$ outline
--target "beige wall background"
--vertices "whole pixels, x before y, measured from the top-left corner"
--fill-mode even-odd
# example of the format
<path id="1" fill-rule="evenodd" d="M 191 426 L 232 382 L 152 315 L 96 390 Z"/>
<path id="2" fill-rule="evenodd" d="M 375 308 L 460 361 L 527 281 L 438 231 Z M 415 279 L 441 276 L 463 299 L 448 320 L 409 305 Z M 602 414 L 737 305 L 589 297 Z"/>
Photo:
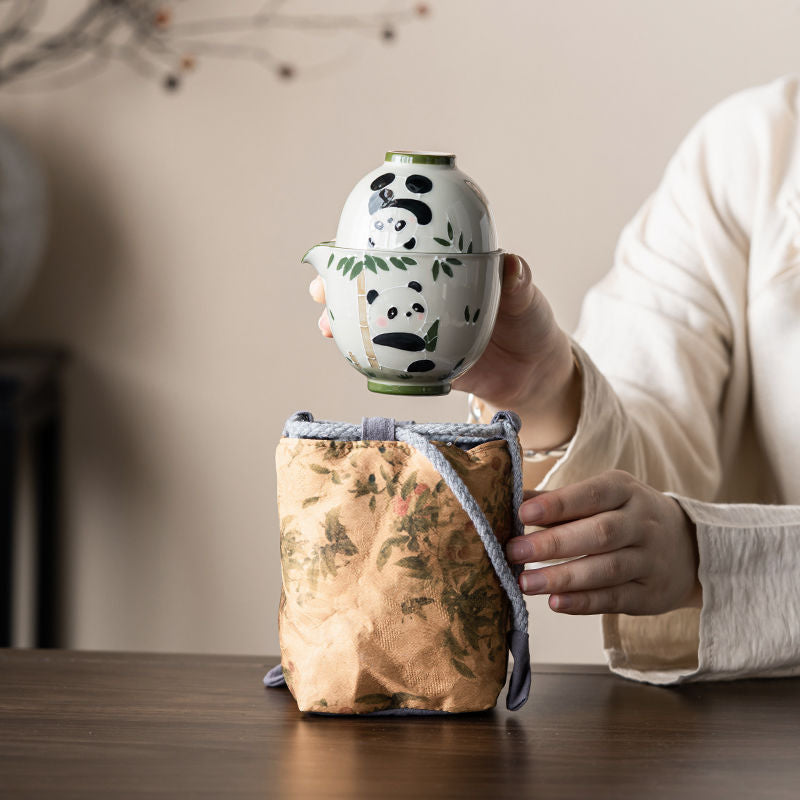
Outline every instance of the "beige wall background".
<path id="1" fill-rule="evenodd" d="M 0 332 L 4 340 L 60 342 L 69 348 L 65 466 L 67 637 L 71 647 L 168 651 L 276 653 L 279 574 L 273 450 L 285 416 L 302 407 L 321 417 L 357 421 L 365 414 L 432 420 L 463 420 L 465 398 L 395 400 L 368 393 L 364 381 L 316 331 L 317 309 L 305 293 L 312 271 L 298 260 L 309 245 L 334 236 L 340 205 L 358 177 L 379 163 L 386 148 L 451 150 L 492 200 L 501 246 L 526 256 L 565 328 L 575 326 L 583 293 L 610 266 L 618 231 L 655 186 L 673 149 L 705 109 L 732 92 L 799 69 L 800 2 L 792 0 L 561 0 L 554 2 L 432 0 L 428 20 L 401 27 L 397 40 L 386 47 L 359 36 L 352 57 L 334 70 L 283 83 L 250 62 L 203 61 L 182 91 L 171 95 L 119 65 L 66 89 L 0 91 L 0 119 L 27 142 L 47 166 L 52 188 L 53 227 L 48 253 L 35 287 Z M 535 661 L 602 661 L 599 620 L 556 616 L 542 600 L 532 601 Z M 319 37 L 287 44 L 303 64 L 332 43 Z M 332 4 L 318 0 L 303 7 L 329 11 Z"/>

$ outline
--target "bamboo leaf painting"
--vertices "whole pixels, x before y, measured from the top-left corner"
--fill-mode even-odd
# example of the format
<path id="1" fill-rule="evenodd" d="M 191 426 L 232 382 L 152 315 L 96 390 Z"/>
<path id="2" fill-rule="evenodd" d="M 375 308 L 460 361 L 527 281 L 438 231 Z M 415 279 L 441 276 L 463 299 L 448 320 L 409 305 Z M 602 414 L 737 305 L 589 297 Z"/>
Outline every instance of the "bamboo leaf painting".
<path id="1" fill-rule="evenodd" d="M 405 271 L 407 268 L 402 259 L 393 256 L 389 258 L 389 259 L 392 264 L 397 268 Z"/>
<path id="2" fill-rule="evenodd" d="M 425 348 L 427 352 L 434 352 L 437 345 L 438 337 L 439 319 L 437 319 L 431 326 L 424 338 L 425 344 Z"/>
<path id="3" fill-rule="evenodd" d="M 350 280 L 352 280 L 359 275 L 362 271 L 363 267 L 363 261 L 358 261 L 353 267 L 350 273 Z"/>

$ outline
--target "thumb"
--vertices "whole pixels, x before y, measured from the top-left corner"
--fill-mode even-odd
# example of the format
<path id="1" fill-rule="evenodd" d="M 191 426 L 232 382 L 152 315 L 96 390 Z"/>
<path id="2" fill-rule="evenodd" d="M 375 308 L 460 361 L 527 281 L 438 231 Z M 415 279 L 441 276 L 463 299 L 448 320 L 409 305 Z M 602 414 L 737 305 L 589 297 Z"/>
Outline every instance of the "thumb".
<path id="1" fill-rule="evenodd" d="M 544 295 L 533 282 L 530 268 L 525 260 L 518 255 L 508 254 L 504 257 L 503 272 L 503 282 L 497 318 L 493 335 L 493 340 L 506 351 L 530 356 L 553 345 L 553 333 L 558 329 L 550 306 Z"/>
<path id="2" fill-rule="evenodd" d="M 530 311 L 535 302 L 537 291 L 532 279 L 531 269 L 523 258 L 514 254 L 506 254 L 504 258 L 502 278 L 502 290 L 500 307 L 499 311 L 501 315 L 509 317 L 518 317 Z"/>

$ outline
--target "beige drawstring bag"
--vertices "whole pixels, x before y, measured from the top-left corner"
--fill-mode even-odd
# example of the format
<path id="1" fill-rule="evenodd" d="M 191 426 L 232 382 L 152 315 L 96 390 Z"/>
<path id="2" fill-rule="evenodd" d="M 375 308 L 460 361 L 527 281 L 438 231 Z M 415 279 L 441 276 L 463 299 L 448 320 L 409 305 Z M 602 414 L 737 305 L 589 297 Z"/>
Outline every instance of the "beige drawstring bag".
<path id="1" fill-rule="evenodd" d="M 507 539 L 521 532 L 516 514 L 522 496 L 517 415 L 501 411 L 490 425 L 417 425 L 379 418 L 365 419 L 361 426 L 315 421 L 305 411 L 290 418 L 276 452 L 283 585 L 279 614 L 282 663 L 264 679 L 267 686 L 287 685 L 302 711 L 337 714 L 464 712 L 493 708 L 506 680 L 509 648 L 516 659 L 506 704 L 517 709 L 526 701 L 530 684 L 526 609 L 516 579 L 502 551 Z"/>

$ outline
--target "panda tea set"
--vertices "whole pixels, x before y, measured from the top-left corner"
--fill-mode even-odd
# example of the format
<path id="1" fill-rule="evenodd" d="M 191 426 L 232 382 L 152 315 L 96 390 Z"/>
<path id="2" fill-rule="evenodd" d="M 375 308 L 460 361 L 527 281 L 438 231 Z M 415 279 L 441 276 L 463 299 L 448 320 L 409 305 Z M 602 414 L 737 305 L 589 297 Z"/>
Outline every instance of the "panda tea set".
<path id="1" fill-rule="evenodd" d="M 403 422 L 384 417 L 364 417 L 360 426 L 314 419 L 310 412 L 297 412 L 286 423 L 276 453 L 281 544 L 282 589 L 279 610 L 281 661 L 263 680 L 268 687 L 288 686 L 301 712 L 343 715 L 394 715 L 474 712 L 492 708 L 507 679 L 508 653 L 514 658 L 505 705 L 515 711 L 526 702 L 531 684 L 527 609 L 516 576 L 503 551 L 505 541 L 524 532 L 517 512 L 523 497 L 522 460 L 518 436 L 520 420 L 512 411 L 499 411 L 489 424 Z M 383 164 L 359 181 L 344 204 L 335 241 L 316 245 L 303 257 L 323 278 L 331 330 L 341 352 L 368 380 L 369 390 L 386 394 L 441 395 L 449 392 L 451 382 L 474 365 L 490 340 L 500 301 L 502 257 L 485 197 L 473 181 L 456 168 L 453 154 L 391 151 Z"/>
<path id="2" fill-rule="evenodd" d="M 485 197 L 477 185 L 455 166 L 455 155 L 425 152 L 387 151 L 384 163 L 357 182 L 344 205 L 335 241 L 315 245 L 302 258 L 314 266 L 323 279 L 331 331 L 338 348 L 351 365 L 367 377 L 372 392 L 409 395 L 441 395 L 449 393 L 451 382 L 477 362 L 490 339 L 499 305 L 503 251 L 497 249 L 495 229 Z"/>

